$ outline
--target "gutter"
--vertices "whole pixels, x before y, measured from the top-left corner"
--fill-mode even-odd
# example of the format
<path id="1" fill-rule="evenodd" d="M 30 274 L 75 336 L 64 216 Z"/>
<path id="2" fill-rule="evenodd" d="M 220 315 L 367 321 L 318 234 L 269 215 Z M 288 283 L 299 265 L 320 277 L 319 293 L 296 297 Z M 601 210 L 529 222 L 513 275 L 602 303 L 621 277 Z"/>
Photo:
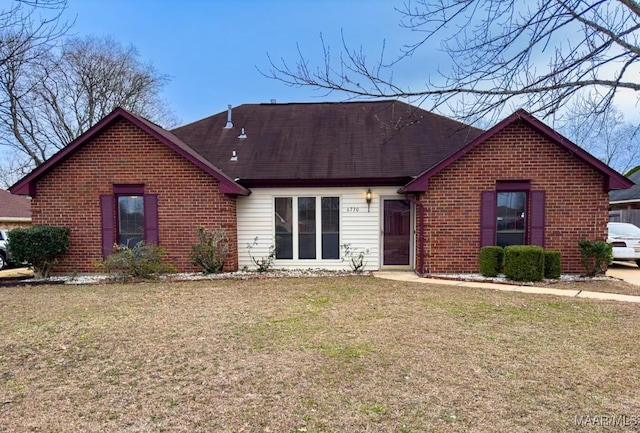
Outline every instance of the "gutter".
<path id="1" fill-rule="evenodd" d="M 29 217 L 0 217 L 0 222 L 5 222 L 10 223 L 8 222 L 17 223 L 31 223 L 33 218 Z"/>
<path id="2" fill-rule="evenodd" d="M 610 205 L 621 204 L 636 203 L 640 202 L 640 198 L 635 198 L 637 199 L 631 199 L 614 201 L 610 201 L 609 203 Z"/>
<path id="3" fill-rule="evenodd" d="M 420 276 L 425 276 L 425 259 L 424 255 L 425 249 L 424 244 L 425 236 L 424 211 L 424 207 L 423 203 L 416 199 L 410 196 L 407 192 L 405 195 L 405 199 L 412 203 L 416 205 L 419 210 L 418 223 L 418 236 L 419 248 L 418 255 L 420 259 L 416 258 L 417 263 L 416 270 Z"/>

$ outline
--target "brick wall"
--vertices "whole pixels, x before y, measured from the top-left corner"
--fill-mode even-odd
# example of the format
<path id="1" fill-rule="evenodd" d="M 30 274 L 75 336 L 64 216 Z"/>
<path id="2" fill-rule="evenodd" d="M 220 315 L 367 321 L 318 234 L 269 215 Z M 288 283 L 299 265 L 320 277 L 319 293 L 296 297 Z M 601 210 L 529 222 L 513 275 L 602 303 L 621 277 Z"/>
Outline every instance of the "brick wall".
<path id="1" fill-rule="evenodd" d="M 544 190 L 546 194 L 545 219 L 545 248 L 560 250 L 562 254 L 563 273 L 583 273 L 577 241 L 581 239 L 605 240 L 607 232 L 606 224 L 608 220 L 608 195 L 603 189 L 603 176 L 584 163 L 527 126 L 516 122 L 479 146 L 430 179 L 428 192 L 420 198 L 424 206 L 426 273 L 449 273 L 453 272 L 478 273 L 477 259 L 480 242 L 480 199 L 482 190 L 495 190 L 495 180 L 531 180 L 531 190 Z"/>
<path id="2" fill-rule="evenodd" d="M 54 271 L 58 273 L 81 272 L 96 272 L 95 261 L 101 259 L 100 195 L 113 193 L 113 184 L 144 184 L 145 194 L 158 194 L 159 243 L 167 251 L 166 259 L 181 271 L 199 271 L 191 264 L 189 253 L 197 238 L 197 229 L 200 224 L 211 229 L 226 228 L 230 242 L 230 257 L 225 264 L 225 270 L 237 270 L 237 250 L 236 205 L 235 199 L 219 193 L 219 182 L 172 150 L 128 121 L 121 119 L 113 124 L 38 181 L 36 194 L 32 202 L 32 219 L 34 225 L 46 225 L 67 226 L 71 228 L 71 251 L 64 256 Z"/>

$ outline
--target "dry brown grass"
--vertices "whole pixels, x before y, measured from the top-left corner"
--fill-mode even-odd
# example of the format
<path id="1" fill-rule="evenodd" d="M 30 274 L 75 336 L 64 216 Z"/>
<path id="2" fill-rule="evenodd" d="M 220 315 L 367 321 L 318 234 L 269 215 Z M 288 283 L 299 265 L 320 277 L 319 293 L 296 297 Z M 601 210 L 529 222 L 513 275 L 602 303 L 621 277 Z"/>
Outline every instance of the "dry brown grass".
<path id="1" fill-rule="evenodd" d="M 611 278 L 606 280 L 598 279 L 594 279 L 574 282 L 566 281 L 548 283 L 540 282 L 533 283 L 534 286 L 554 288 L 558 289 L 599 292 L 622 294 L 627 295 L 640 296 L 640 287 L 639 285 Z"/>
<path id="2" fill-rule="evenodd" d="M 335 277 L 261 280 L 91 286 L 48 286 L 0 288 L 0 431 L 76 432 L 422 432 L 426 431 L 479 432 L 550 432 L 595 430 L 574 424 L 577 416 L 625 416 L 628 423 L 640 415 L 639 365 L 640 305 L 389 281 L 367 277 Z M 597 427 L 596 431 L 624 431 L 619 428 Z"/>

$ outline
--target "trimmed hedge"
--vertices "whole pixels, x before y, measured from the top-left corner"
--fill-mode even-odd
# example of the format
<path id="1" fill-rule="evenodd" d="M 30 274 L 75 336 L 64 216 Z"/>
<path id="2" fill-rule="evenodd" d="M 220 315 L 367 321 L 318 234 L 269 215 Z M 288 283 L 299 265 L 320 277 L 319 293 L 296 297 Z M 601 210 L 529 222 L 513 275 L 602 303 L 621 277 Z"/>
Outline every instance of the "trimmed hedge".
<path id="1" fill-rule="evenodd" d="M 486 277 L 495 277 L 502 272 L 504 252 L 501 246 L 485 246 L 480 249 L 479 258 L 479 266 L 481 274 Z"/>
<path id="2" fill-rule="evenodd" d="M 561 252 L 554 250 L 545 250 L 544 254 L 545 258 L 544 265 L 544 274 L 545 278 L 550 279 L 559 279 L 561 275 Z"/>
<path id="3" fill-rule="evenodd" d="M 596 241 L 580 240 L 578 243 L 581 255 L 581 261 L 584 267 L 585 267 L 586 275 L 592 277 L 598 274 L 602 274 L 606 271 L 608 266 L 613 260 L 612 245 L 602 241 Z"/>
<path id="4" fill-rule="evenodd" d="M 522 245 L 513 245 L 505 247 L 504 264 L 504 272 L 506 277 L 512 280 L 524 282 L 531 281 L 542 281 L 545 276 L 544 268 L 545 264 L 545 258 L 544 249 L 538 246 Z"/>
<path id="5" fill-rule="evenodd" d="M 39 226 L 28 228 L 19 228 L 11 230 L 9 234 L 8 247 L 11 253 L 13 260 L 17 263 L 29 263 L 33 268 L 36 276 L 45 278 L 48 277 L 52 268 L 57 262 L 58 257 L 65 254 L 69 250 L 70 236 L 70 229 L 66 227 Z"/>

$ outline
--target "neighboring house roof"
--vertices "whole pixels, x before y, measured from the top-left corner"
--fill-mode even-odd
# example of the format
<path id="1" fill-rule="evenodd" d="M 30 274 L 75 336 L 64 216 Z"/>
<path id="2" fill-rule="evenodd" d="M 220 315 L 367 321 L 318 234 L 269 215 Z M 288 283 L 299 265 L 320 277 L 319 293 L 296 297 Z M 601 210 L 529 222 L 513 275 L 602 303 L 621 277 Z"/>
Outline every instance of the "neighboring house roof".
<path id="1" fill-rule="evenodd" d="M 609 193 L 610 203 L 632 202 L 636 201 L 640 201 L 640 169 L 629 176 L 627 178 L 635 184 L 629 188 L 615 191 L 612 191 Z"/>
<path id="2" fill-rule="evenodd" d="M 0 221 L 31 221 L 31 203 L 29 198 L 13 195 L 8 191 L 0 190 Z"/>
<path id="3" fill-rule="evenodd" d="M 415 179 L 400 189 L 400 193 L 419 192 L 425 192 L 428 186 L 428 180 L 480 144 L 486 141 L 500 132 L 510 125 L 517 122 L 523 122 L 534 130 L 545 136 L 551 141 L 603 174 L 604 178 L 603 188 L 607 191 L 629 188 L 633 185 L 631 181 L 596 158 L 534 117 L 524 110 L 520 109 L 468 143 L 451 155 L 423 172 Z"/>
<path id="4" fill-rule="evenodd" d="M 231 109 L 232 128 L 225 128 L 229 112 L 223 112 L 171 131 L 233 178 L 240 178 L 239 182 L 247 186 L 290 183 L 297 185 L 340 182 L 349 183 L 384 181 L 395 180 L 395 184 L 402 185 L 460 148 L 484 131 L 399 101 L 368 101 L 364 102 L 324 103 L 246 104 Z M 235 161 L 231 160 L 234 150 L 237 157 Z M 239 138 L 243 131 L 247 138 Z"/>
<path id="5" fill-rule="evenodd" d="M 174 150 L 198 167 L 220 181 L 221 192 L 229 194 L 246 195 L 250 193 L 247 189 L 235 182 L 218 168 L 193 150 L 177 137 L 152 122 L 132 114 L 121 108 L 117 108 L 111 113 L 71 143 L 65 147 L 12 186 L 9 191 L 14 194 L 35 195 L 35 182 L 59 163 L 76 152 L 105 128 L 120 119 L 125 119 L 131 122 Z"/>

